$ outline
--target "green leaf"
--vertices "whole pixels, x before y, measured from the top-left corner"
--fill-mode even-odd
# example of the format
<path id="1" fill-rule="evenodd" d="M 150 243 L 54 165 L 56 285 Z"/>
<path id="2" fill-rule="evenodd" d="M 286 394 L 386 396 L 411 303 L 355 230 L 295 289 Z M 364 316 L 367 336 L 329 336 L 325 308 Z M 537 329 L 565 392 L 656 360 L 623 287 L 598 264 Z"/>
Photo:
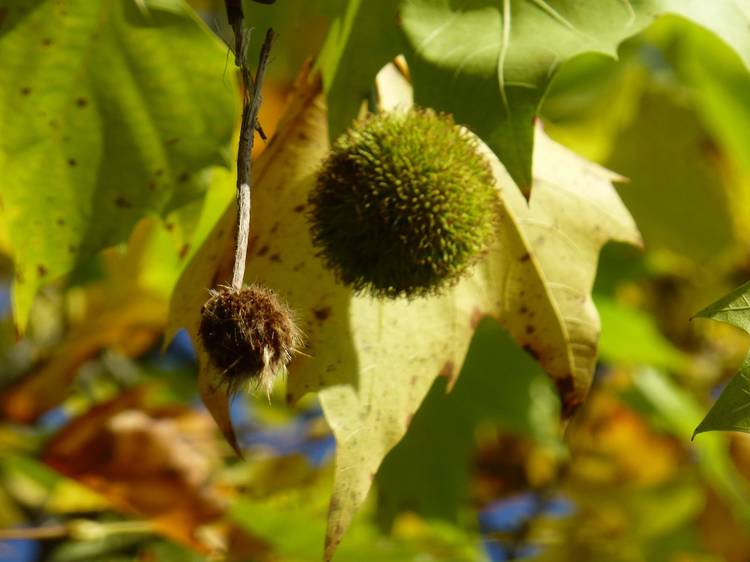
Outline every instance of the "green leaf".
<path id="1" fill-rule="evenodd" d="M 750 433 L 750 357 L 746 357 L 738 372 L 724 389 L 708 413 L 695 430 L 694 435 L 709 431 L 735 431 Z"/>
<path id="2" fill-rule="evenodd" d="M 617 138 L 614 151 L 606 165 L 629 178 L 629 182 L 621 191 L 621 197 L 632 213 L 643 234 L 647 249 L 690 258 L 695 264 L 727 257 L 738 250 L 732 223 L 731 203 L 726 192 L 721 171 L 711 150 L 707 149 L 707 133 L 690 106 L 681 101 L 678 92 L 654 85 L 641 99 L 637 117 Z M 665 162 L 679 162 L 680 166 L 665 166 Z"/>
<path id="3" fill-rule="evenodd" d="M 32 300 L 40 286 L 69 272 L 77 262 L 126 239 L 133 225 L 146 214 L 164 214 L 200 196 L 205 186 L 197 172 L 210 165 L 224 163 L 223 153 L 230 140 L 237 108 L 234 81 L 226 69 L 226 51 L 184 3 L 99 0 L 73 0 L 63 3 L 52 0 L 12 0 L 4 3 L 0 37 L 3 78 L 0 84 L 0 180 L 2 184 L 2 211 L 13 249 L 16 271 L 13 300 L 17 325 L 24 326 Z"/>
<path id="4" fill-rule="evenodd" d="M 487 319 L 478 326 L 459 377 L 453 389 L 447 394 L 447 380 L 441 377 L 433 385 L 413 420 L 405 437 L 386 457 L 377 478 L 380 521 L 389 528 L 398 513 L 407 509 L 423 516 L 457 520 L 460 506 L 466 505 L 470 494 L 470 458 L 475 446 L 474 436 L 477 425 L 482 422 L 492 422 L 504 429 L 551 444 L 558 443 L 559 421 L 559 401 L 546 375 L 528 354 L 524 353 L 497 323 Z"/>
<path id="5" fill-rule="evenodd" d="M 340 135 L 359 112 L 363 101 L 368 98 L 373 89 L 375 75 L 385 64 L 401 52 L 402 39 L 395 26 L 395 14 L 399 0 L 349 0 L 343 13 L 333 19 L 317 62 L 323 78 L 324 89 L 327 95 L 328 106 L 333 109 L 328 114 L 329 135 L 332 140 Z"/>
<path id="6" fill-rule="evenodd" d="M 732 325 L 750 333 L 750 281 L 739 287 L 709 306 L 698 312 L 695 316 L 697 318 L 707 318 L 723 322 Z"/>
<path id="7" fill-rule="evenodd" d="M 496 228 L 496 241 L 482 261 L 451 289 L 436 297 L 380 300 L 357 294 L 339 283 L 316 254 L 305 215 L 307 198 L 315 182 L 314 174 L 327 150 L 326 113 L 318 96 L 316 79 L 301 78 L 298 90 L 278 128 L 277 135 L 254 167 L 253 221 L 248 258 L 248 281 L 261 282 L 279 292 L 297 312 L 299 325 L 308 338 L 305 353 L 291 364 L 286 395 L 291 402 L 315 390 L 338 443 L 334 489 L 330 507 L 326 553 L 329 559 L 369 489 L 383 457 L 397 444 L 438 374 L 455 381 L 476 326 L 485 315 L 496 318 L 516 342 L 539 362 L 555 382 L 568 416 L 584 401 L 595 367 L 599 322 L 590 294 L 600 248 L 610 239 L 639 244 L 638 231 L 611 184 L 617 176 L 572 154 L 540 133 L 535 166 L 535 194 L 528 204 L 488 148 L 484 149 L 493 166 L 502 205 Z M 232 269 L 235 211 L 230 206 L 182 274 L 173 296 L 170 334 L 185 325 L 195 338 L 208 288 L 227 280 Z M 203 367 L 201 377 L 207 405 L 231 443 L 233 436 L 225 396 L 217 390 L 217 374 Z M 381 98 L 404 103 L 408 95 L 382 87 Z M 197 340 L 201 365 L 207 365 L 204 351 Z"/>
<path id="8" fill-rule="evenodd" d="M 316 485 L 300 491 L 277 494 L 268 499 L 241 500 L 234 502 L 228 517 L 253 535 L 268 543 L 277 556 L 283 556 L 285 560 L 310 560 L 316 558 L 310 554 L 320 548 L 320 539 L 325 530 L 327 499 L 324 486 Z M 336 553 L 335 562 L 358 562 L 365 560 L 396 562 L 410 562 L 422 556 L 430 560 L 451 560 L 457 562 L 483 561 L 474 537 L 452 526 L 420 521 L 416 531 L 404 536 L 385 536 L 369 521 L 362 517 L 356 522 Z"/>
<path id="9" fill-rule="evenodd" d="M 620 364 L 632 365 L 636 364 L 653 366 L 679 371 L 684 370 L 688 364 L 689 358 L 672 344 L 659 330 L 651 316 L 641 310 L 623 305 L 610 298 L 595 295 L 595 302 L 602 321 L 602 332 L 600 342 L 600 355 L 604 360 Z"/>
<path id="10" fill-rule="evenodd" d="M 671 13 L 685 17 L 713 31 L 740 54 L 746 66 L 750 67 L 750 35 L 746 32 L 750 17 L 750 2 L 746 0 L 601 0 L 597 1 L 561 0 L 553 3 L 542 0 L 469 0 L 462 2 L 426 0 L 404 0 L 402 14 L 403 27 L 411 49 L 407 54 L 415 88 L 417 103 L 453 113 L 458 121 L 468 126 L 491 147 L 524 193 L 528 196 L 532 181 L 533 119 L 558 67 L 570 59 L 587 52 L 597 52 L 616 57 L 619 43 L 644 29 L 658 16 Z"/>
<path id="11" fill-rule="evenodd" d="M 725 183 L 739 240 L 746 240 L 750 234 L 750 151 L 746 150 L 750 143 L 750 99 L 747 94 L 750 89 L 750 78 L 740 57 L 719 40 L 700 28 L 680 29 L 679 40 L 674 42 L 675 66 L 682 81 L 690 87 L 695 108 L 705 126 L 719 146 L 723 149 L 722 154 L 729 163 L 722 159 L 724 174 L 730 176 Z"/>
<path id="12" fill-rule="evenodd" d="M 695 430 L 694 435 L 708 431 L 738 431 L 750 433 L 750 352 L 738 372 L 724 389 L 708 413 Z M 696 317 L 712 319 L 730 324 L 750 333 L 750 281 L 733 291 L 721 299 L 697 313 Z"/>

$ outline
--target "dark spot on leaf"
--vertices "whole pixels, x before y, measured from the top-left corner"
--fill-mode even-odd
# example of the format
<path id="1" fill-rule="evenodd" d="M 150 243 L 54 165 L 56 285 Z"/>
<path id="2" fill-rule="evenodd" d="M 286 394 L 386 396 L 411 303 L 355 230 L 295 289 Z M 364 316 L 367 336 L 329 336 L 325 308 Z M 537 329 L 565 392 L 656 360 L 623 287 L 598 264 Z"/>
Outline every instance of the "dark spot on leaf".
<path id="1" fill-rule="evenodd" d="M 180 259 L 184 259 L 188 253 L 190 246 L 190 245 L 186 243 L 180 249 L 179 254 L 178 254 Z"/>
<path id="2" fill-rule="evenodd" d="M 277 263 L 279 263 L 281 262 L 281 258 L 279 253 L 274 253 L 269 257 L 270 261 Z"/>
<path id="3" fill-rule="evenodd" d="M 25 277 L 21 271 L 17 271 L 15 275 L 15 279 L 17 284 L 21 284 L 25 283 Z"/>
<path id="4" fill-rule="evenodd" d="M 519 257 L 519 261 L 523 263 L 524 262 L 528 261 L 530 259 L 530 255 L 528 252 Z"/>
<path id="5" fill-rule="evenodd" d="M 165 142 L 166 145 L 172 145 L 177 143 L 178 141 L 179 143 L 179 138 L 169 138 L 171 139 L 167 139 Z"/>
<path id="6" fill-rule="evenodd" d="M 524 305 L 522 305 L 519 309 L 519 313 L 522 315 L 527 314 L 528 312 L 528 308 Z"/>
<path id="7" fill-rule="evenodd" d="M 304 268 L 305 264 L 304 262 L 300 262 L 293 267 L 293 271 L 297 272 Z"/>
<path id="8" fill-rule="evenodd" d="M 151 191 L 155 191 L 157 187 L 157 182 L 154 180 L 150 180 L 147 185 L 148 190 Z"/>
<path id="9" fill-rule="evenodd" d="M 59 123 L 54 119 L 53 119 L 48 122 L 48 123 L 50 127 L 54 129 L 58 129 L 59 127 Z"/>
<path id="10" fill-rule="evenodd" d="M 77 163 L 76 159 L 72 158 L 67 159 L 67 163 L 70 167 L 74 167 L 78 164 Z"/>
<path id="11" fill-rule="evenodd" d="M 271 229 L 270 228 L 270 233 L 275 234 L 278 229 L 280 225 L 280 224 L 277 220 L 273 225 Z"/>
<path id="12" fill-rule="evenodd" d="M 316 319 L 321 322 L 325 321 L 329 317 L 331 313 L 331 307 L 322 307 L 313 310 L 313 313 Z"/>
<path id="13" fill-rule="evenodd" d="M 43 45 L 41 46 L 47 47 L 51 46 L 53 44 L 53 40 L 50 38 L 44 38 L 41 43 Z"/>
<path id="14" fill-rule="evenodd" d="M 118 196 L 115 200 L 115 205 L 121 208 L 132 208 L 132 203 L 121 196 Z"/>
<path id="15" fill-rule="evenodd" d="M 165 226 L 166 230 L 171 232 L 172 231 L 174 230 L 174 226 L 176 226 L 172 223 L 166 223 Z"/>
<path id="16" fill-rule="evenodd" d="M 530 335 L 534 333 L 535 332 L 535 328 L 533 325 L 529 324 L 530 325 L 526 325 L 525 329 L 525 333 L 528 335 Z"/>
<path id="17" fill-rule="evenodd" d="M 418 380 L 417 376 L 412 376 L 410 379 L 410 386 L 415 386 Z"/>
<path id="18" fill-rule="evenodd" d="M 305 204 L 301 204 L 296 206 L 293 209 L 294 212 L 299 213 L 303 212 L 305 208 Z"/>
<path id="19" fill-rule="evenodd" d="M 268 253 L 269 249 L 269 247 L 268 245 L 264 245 L 258 250 L 257 255 L 259 256 L 263 256 Z"/>
<path id="20" fill-rule="evenodd" d="M 453 377 L 455 368 L 455 364 L 451 361 L 447 361 L 443 366 L 438 374 L 438 376 L 449 378 L 449 379 Z"/>
<path id="21" fill-rule="evenodd" d="M 406 418 L 406 425 L 408 428 L 411 424 L 413 420 L 414 415 L 413 413 L 409 413 Z"/>
<path id="22" fill-rule="evenodd" d="M 536 360 L 539 361 L 540 356 L 539 355 L 529 344 L 523 345 L 523 349 Z"/>
<path id="23" fill-rule="evenodd" d="M 20 89 L 20 94 L 23 96 L 28 96 L 31 92 L 31 88 L 29 87 L 24 87 Z"/>
<path id="24" fill-rule="evenodd" d="M 180 183 L 184 183 L 185 182 L 189 179 L 189 175 L 187 172 L 183 172 L 177 177 L 177 181 Z"/>
<path id="25" fill-rule="evenodd" d="M 48 274 L 48 270 L 44 265 L 40 264 L 38 265 L 37 266 L 37 272 L 39 276 L 40 277 L 44 277 Z"/>
<path id="26" fill-rule="evenodd" d="M 68 252 L 72 254 L 76 253 L 77 251 L 77 247 L 73 245 L 69 245 L 68 248 Z"/>
<path id="27" fill-rule="evenodd" d="M 304 141 L 308 140 L 309 136 L 307 134 L 304 130 L 300 130 L 298 134 L 298 138 L 303 141 Z"/>
<path id="28" fill-rule="evenodd" d="M 59 226 L 63 226 L 67 223 L 66 222 L 64 218 L 58 218 L 57 221 L 56 221 Z"/>
<path id="29" fill-rule="evenodd" d="M 163 175 L 164 171 L 162 169 L 159 169 L 155 170 L 154 174 L 156 177 L 160 177 Z"/>
<path id="30" fill-rule="evenodd" d="M 555 384 L 562 403 L 562 415 L 563 419 L 567 419 L 574 413 L 582 403 L 582 399 L 579 395 L 576 389 L 574 380 L 572 376 L 561 378 L 555 378 L 554 381 Z"/>
<path id="31" fill-rule="evenodd" d="M 76 103 L 77 107 L 82 108 L 87 106 L 88 104 L 88 100 L 84 97 L 80 97 L 76 99 Z"/>

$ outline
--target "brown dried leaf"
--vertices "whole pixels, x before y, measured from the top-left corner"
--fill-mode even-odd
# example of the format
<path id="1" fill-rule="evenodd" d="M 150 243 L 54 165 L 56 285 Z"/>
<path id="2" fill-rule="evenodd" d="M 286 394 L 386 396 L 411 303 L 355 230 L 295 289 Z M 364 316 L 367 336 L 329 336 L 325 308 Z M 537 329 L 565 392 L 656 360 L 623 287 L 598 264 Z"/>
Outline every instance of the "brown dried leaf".
<path id="1" fill-rule="evenodd" d="M 213 429 L 209 419 L 200 413 L 180 407 L 165 411 L 148 411 L 143 409 L 144 390 L 136 389 L 95 407 L 63 428 L 46 446 L 43 455 L 43 461 L 63 474 L 80 482 L 104 496 L 115 508 L 150 520 L 156 530 L 168 537 L 203 551 L 208 550 L 195 532 L 203 526 L 217 521 L 224 512 L 224 502 L 209 478 L 218 459 L 218 452 L 212 439 Z"/>

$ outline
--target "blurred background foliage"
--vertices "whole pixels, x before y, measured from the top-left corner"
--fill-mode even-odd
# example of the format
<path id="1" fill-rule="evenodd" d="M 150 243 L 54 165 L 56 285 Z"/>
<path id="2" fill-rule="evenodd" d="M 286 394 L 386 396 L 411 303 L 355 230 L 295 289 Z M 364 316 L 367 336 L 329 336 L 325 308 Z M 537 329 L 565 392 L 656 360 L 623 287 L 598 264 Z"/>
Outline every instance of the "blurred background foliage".
<path id="1" fill-rule="evenodd" d="M 598 372 L 588 403 L 561 433 L 558 400 L 545 374 L 491 321 L 481 323 L 456 386 L 447 395 L 444 380 L 437 380 L 404 439 L 385 460 L 368 503 L 336 554 L 336 561 L 474 560 L 744 562 L 750 559 L 750 437 L 744 434 L 705 434 L 691 442 L 692 432 L 745 355 L 750 339 L 732 327 L 690 317 L 747 278 L 750 271 L 750 78 L 735 53 L 709 33 L 679 18 L 665 18 L 621 47 L 618 61 L 595 55 L 579 57 L 564 65 L 542 107 L 543 126 L 553 138 L 629 179 L 618 189 L 645 237 L 645 252 L 612 244 L 603 253 L 594 295 L 603 323 Z M 191 250 L 207 233 L 234 194 L 228 170 L 214 168 L 206 196 L 174 212 L 163 222 L 150 217 L 139 222 L 128 242 L 80 263 L 64 284 L 46 286 L 31 311 L 28 331 L 18 340 L 11 320 L 9 287 L 14 273 L 4 227 L 0 230 L 0 560 L 62 562 L 103 560 L 200 561 L 224 550 L 232 561 L 298 561 L 318 559 L 323 535 L 335 444 L 313 397 L 291 409 L 281 396 L 237 398 L 232 414 L 246 459 L 235 458 L 197 398 L 195 355 L 185 334 L 163 342 L 169 294 Z M 323 43 L 327 11 L 302 0 L 284 0 L 286 9 L 270 11 L 251 4 L 250 18 L 259 30 L 271 25 L 280 33 L 260 115 L 264 129 L 272 134 L 298 68 Z M 221 37 L 228 37 L 221 1 L 195 0 L 190 4 Z"/>

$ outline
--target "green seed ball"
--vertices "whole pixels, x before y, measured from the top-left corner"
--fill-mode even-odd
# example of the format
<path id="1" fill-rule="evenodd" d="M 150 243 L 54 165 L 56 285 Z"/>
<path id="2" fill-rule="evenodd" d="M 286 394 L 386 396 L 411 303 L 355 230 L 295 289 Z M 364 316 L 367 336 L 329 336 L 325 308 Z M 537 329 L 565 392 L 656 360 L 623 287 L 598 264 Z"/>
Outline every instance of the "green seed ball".
<path id="1" fill-rule="evenodd" d="M 223 382 L 229 394 L 234 394 L 244 386 L 260 386 L 270 392 L 275 375 L 284 370 L 301 344 L 301 336 L 289 307 L 277 297 L 275 293 L 264 286 L 254 284 L 237 290 L 224 286 L 213 292 L 201 309 L 201 321 L 198 334 L 212 362 L 221 372 Z"/>
<path id="2" fill-rule="evenodd" d="M 318 175 L 316 185 L 309 197 L 311 231 L 318 253 L 340 280 L 358 292 L 366 291 L 377 297 L 410 297 L 434 294 L 455 282 L 482 255 L 492 236 L 499 201 L 489 163 L 478 151 L 478 140 L 456 125 L 451 117 L 425 108 L 407 111 L 375 114 L 358 121 L 335 142 Z"/>

